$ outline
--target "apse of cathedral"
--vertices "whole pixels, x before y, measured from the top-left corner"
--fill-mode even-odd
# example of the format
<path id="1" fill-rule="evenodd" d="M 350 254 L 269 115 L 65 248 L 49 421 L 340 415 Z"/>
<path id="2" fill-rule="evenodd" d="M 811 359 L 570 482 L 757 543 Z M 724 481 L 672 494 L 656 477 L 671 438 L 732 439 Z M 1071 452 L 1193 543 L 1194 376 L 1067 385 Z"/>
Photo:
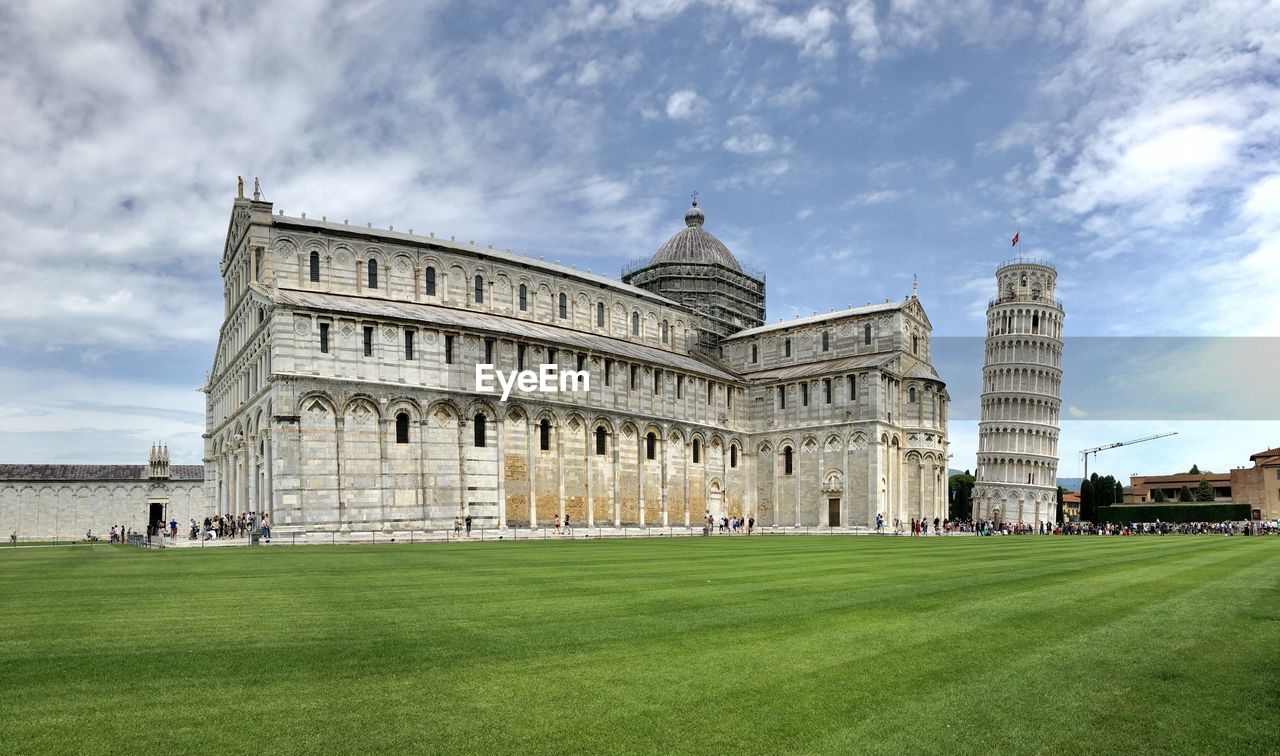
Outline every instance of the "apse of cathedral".
<path id="1" fill-rule="evenodd" d="M 879 514 L 889 521 L 946 516 L 947 390 L 930 363 L 931 324 L 918 297 L 765 324 L 765 275 L 745 269 L 707 227 L 707 216 L 694 200 L 677 232 L 648 259 L 629 266 L 620 280 L 473 243 L 274 212 L 271 202 L 241 196 L 235 201 L 220 267 L 225 285 L 225 318 L 208 383 L 205 479 L 210 512 L 268 511 L 276 527 L 312 530 L 396 530 L 443 527 L 469 514 L 478 528 L 531 527 L 561 518 L 595 527 L 701 525 L 707 516 L 738 516 L 779 527 L 871 527 Z M 587 375 L 589 385 L 568 392 L 515 391 L 506 398 L 477 388 L 477 364 L 501 373 L 549 369 Z"/>

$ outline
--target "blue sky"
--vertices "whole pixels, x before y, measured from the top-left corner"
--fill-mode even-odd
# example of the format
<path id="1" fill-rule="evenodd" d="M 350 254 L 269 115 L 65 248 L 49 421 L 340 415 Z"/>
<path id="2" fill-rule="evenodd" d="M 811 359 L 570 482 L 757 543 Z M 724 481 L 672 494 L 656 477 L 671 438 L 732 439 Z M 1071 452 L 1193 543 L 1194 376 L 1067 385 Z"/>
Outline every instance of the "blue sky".
<path id="1" fill-rule="evenodd" d="M 1020 229 L 1027 253 L 1057 264 L 1069 338 L 1108 345 L 1109 361 L 1067 358 L 1062 476 L 1077 475 L 1079 448 L 1171 429 L 1179 437 L 1101 456 L 1095 469 L 1116 474 L 1245 465 L 1249 454 L 1280 443 L 1277 401 L 1241 402 L 1250 390 L 1274 394 L 1280 315 L 1280 6 L 1261 2 L 1049 2 L 1019 7 L 985 0 L 781 3 L 748 0 L 534 3 L 152 4 L 43 2 L 0 9 L 0 315 L 0 461 L 140 462 L 153 438 L 167 440 L 177 462 L 199 461 L 204 382 L 222 313 L 217 268 L 237 175 L 257 176 L 277 209 L 474 239 L 615 275 L 623 263 L 649 254 L 679 228 L 690 191 L 699 191 L 707 225 L 745 264 L 767 272 L 770 321 L 908 294 L 914 273 L 938 337 L 979 337 L 997 263 L 1010 256 L 1009 238 Z M 977 367 L 962 356 L 940 367 L 954 390 L 953 468 L 973 468 Z M 1088 338 L 1182 337 L 1179 360 Z M 1228 335 L 1257 337 L 1246 350 L 1209 348 Z M 1117 411 L 1125 390 L 1143 399 L 1141 412 Z"/>

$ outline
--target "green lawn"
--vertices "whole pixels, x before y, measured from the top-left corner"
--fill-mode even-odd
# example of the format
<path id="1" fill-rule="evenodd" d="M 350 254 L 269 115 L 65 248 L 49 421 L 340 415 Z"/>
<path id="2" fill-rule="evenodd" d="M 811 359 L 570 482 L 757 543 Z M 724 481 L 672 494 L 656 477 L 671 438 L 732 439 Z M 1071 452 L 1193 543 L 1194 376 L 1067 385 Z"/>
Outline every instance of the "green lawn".
<path id="1" fill-rule="evenodd" d="M 823 752 L 1279 752 L 1280 737 L 1280 538 L 1172 537 L 1130 538 L 943 538 L 797 537 L 359 546 L 145 551 L 128 547 L 0 550 L 0 752 L 351 752 L 408 750 L 502 752 L 698 751 Z"/>

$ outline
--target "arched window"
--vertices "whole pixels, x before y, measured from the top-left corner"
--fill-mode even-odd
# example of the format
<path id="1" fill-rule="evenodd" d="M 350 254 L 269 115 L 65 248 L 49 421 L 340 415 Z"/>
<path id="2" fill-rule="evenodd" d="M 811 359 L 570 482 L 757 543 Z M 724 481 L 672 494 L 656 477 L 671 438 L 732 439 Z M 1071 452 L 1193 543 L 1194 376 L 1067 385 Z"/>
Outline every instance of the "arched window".
<path id="1" fill-rule="evenodd" d="M 909 387 L 909 402 L 914 404 L 917 400 L 916 387 Z"/>
<path id="2" fill-rule="evenodd" d="M 474 301 L 478 304 L 484 302 L 484 280 L 482 275 L 477 274 L 474 278 Z"/>
<path id="3" fill-rule="evenodd" d="M 474 431 L 474 446 L 480 448 L 486 447 L 486 423 L 487 419 L 484 414 L 475 414 L 473 425 Z"/>
<path id="4" fill-rule="evenodd" d="M 405 444 L 409 443 L 409 434 L 410 418 L 408 413 L 403 412 L 396 414 L 396 444 Z"/>
<path id="5" fill-rule="evenodd" d="M 869 346 L 872 342 L 872 327 L 870 323 L 864 324 L 864 344 Z"/>
<path id="6" fill-rule="evenodd" d="M 654 460 L 656 455 L 656 435 L 651 432 L 646 435 L 646 460 Z"/>
<path id="7" fill-rule="evenodd" d="M 918 336 L 913 334 L 912 337 L 912 350 L 913 354 L 918 354 Z"/>
<path id="8" fill-rule="evenodd" d="M 595 432 L 595 453 L 598 455 L 605 455 L 607 446 L 607 432 L 603 426 L 598 426 Z"/>
<path id="9" fill-rule="evenodd" d="M 434 266 L 429 266 L 425 269 L 424 278 L 424 292 L 426 296 L 436 296 L 436 272 Z"/>
<path id="10" fill-rule="evenodd" d="M 526 284 L 520 284 L 518 291 L 518 307 L 520 311 L 527 311 L 527 298 L 528 292 Z"/>
<path id="11" fill-rule="evenodd" d="M 320 282 L 320 259 L 318 251 L 311 251 L 309 258 L 309 276 L 311 282 Z"/>
<path id="12" fill-rule="evenodd" d="M 603 328 L 605 324 L 605 306 L 603 302 L 597 302 L 596 317 L 597 327 Z"/>
<path id="13" fill-rule="evenodd" d="M 730 468 L 736 468 L 738 463 L 738 448 L 735 443 L 734 445 L 731 445 L 730 452 Z"/>
<path id="14" fill-rule="evenodd" d="M 377 259 L 369 259 L 367 262 L 367 271 L 368 289 L 378 289 L 378 276 Z"/>
<path id="15" fill-rule="evenodd" d="M 559 294 L 558 300 L 559 318 L 563 319 L 567 318 L 567 295 L 563 292 Z"/>
<path id="16" fill-rule="evenodd" d="M 701 460 L 701 439 L 695 438 L 692 445 L 692 462 L 697 465 Z"/>
<path id="17" fill-rule="evenodd" d="M 1025 272 L 1021 274 L 1020 285 L 1025 287 L 1028 282 L 1028 277 Z"/>
<path id="18" fill-rule="evenodd" d="M 638 336 L 640 332 L 640 317 L 638 312 L 633 312 L 632 317 L 632 336 Z"/>
<path id="19" fill-rule="evenodd" d="M 793 475 L 793 452 L 790 446 L 783 447 L 783 464 L 784 468 L 783 473 L 785 475 Z"/>
<path id="20" fill-rule="evenodd" d="M 1039 333 L 1039 328 L 1040 322 L 1038 313 L 1034 313 L 1032 320 L 1032 333 L 1037 334 Z"/>
<path id="21" fill-rule="evenodd" d="M 822 351 L 825 352 L 829 351 L 830 342 L 829 335 L 829 331 L 823 331 L 822 336 Z"/>
<path id="22" fill-rule="evenodd" d="M 539 428 L 540 450 L 545 451 L 550 451 L 551 426 L 549 420 L 544 418 L 540 421 Z"/>
<path id="23" fill-rule="evenodd" d="M 661 326 L 661 338 L 663 344 L 667 344 L 669 337 L 669 326 L 668 321 L 664 320 Z"/>

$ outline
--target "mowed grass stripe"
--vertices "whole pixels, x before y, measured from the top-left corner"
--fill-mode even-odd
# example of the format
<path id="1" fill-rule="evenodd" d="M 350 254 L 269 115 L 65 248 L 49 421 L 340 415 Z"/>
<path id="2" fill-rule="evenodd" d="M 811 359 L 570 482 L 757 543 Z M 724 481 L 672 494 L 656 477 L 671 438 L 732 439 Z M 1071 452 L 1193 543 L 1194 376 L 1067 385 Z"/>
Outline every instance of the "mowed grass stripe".
<path id="1" fill-rule="evenodd" d="M 5 692 L 0 717 L 19 725 L 21 751 L 272 750 L 701 751 L 969 750 L 1076 752 L 1107 750 L 1275 750 L 1276 569 L 1280 543 L 1274 540 L 1213 538 L 921 539 L 806 537 L 484 544 L 146 552 L 127 549 L 37 550 L 0 556 L 4 611 L 0 638 Z M 163 732 L 136 732 L 139 720 L 163 721 Z M 1164 726 L 1157 708 L 1181 703 Z M 234 711 L 235 727 L 221 727 L 216 718 Z M 1134 716 L 1158 720 L 1135 728 Z"/>

